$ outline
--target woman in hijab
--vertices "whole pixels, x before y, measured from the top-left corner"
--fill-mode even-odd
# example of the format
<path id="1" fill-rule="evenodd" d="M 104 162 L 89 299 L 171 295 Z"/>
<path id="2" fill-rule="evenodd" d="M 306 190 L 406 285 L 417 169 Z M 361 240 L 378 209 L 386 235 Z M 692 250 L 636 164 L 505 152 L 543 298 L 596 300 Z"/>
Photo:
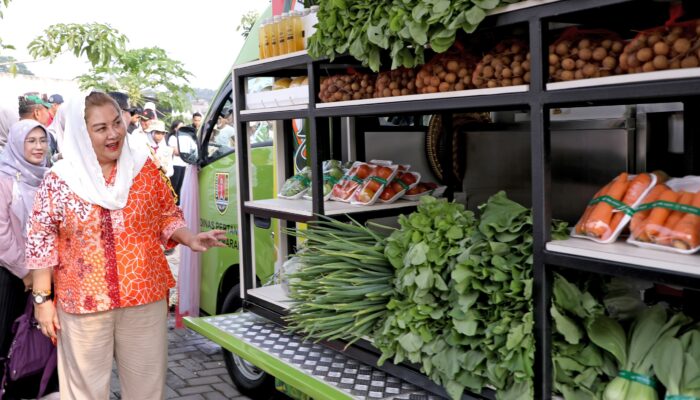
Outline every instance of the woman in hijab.
<path id="1" fill-rule="evenodd" d="M 66 126 L 61 159 L 47 174 L 39 188 L 28 228 L 27 267 L 32 270 L 35 313 L 42 332 L 58 342 L 58 367 L 61 396 L 70 399 L 108 400 L 112 362 L 116 360 L 123 399 L 164 399 L 167 364 L 167 294 L 174 281 L 162 249 L 182 244 L 195 251 L 204 251 L 213 246 L 222 247 L 226 232 L 217 230 L 194 234 L 187 229 L 166 180 L 148 156 L 148 149 L 140 142 L 131 143 L 118 104 L 105 93 L 93 92 L 86 97 L 79 96 L 66 104 Z M 50 301 L 52 277 L 55 303 Z"/>
<path id="2" fill-rule="evenodd" d="M 23 120 L 14 124 L 10 130 L 7 145 L 0 159 L 0 357 L 6 357 L 12 340 L 11 328 L 15 320 L 24 310 L 27 300 L 26 292 L 31 288 L 32 277 L 26 267 L 24 250 L 26 239 L 25 226 L 33 206 L 35 194 L 47 170 L 47 158 L 49 150 L 47 132 L 41 124 L 34 120 Z M 27 397 L 36 396 L 36 388 L 24 388 L 16 384 L 7 386 L 6 397 L 13 398 L 17 396 Z"/>
<path id="3" fill-rule="evenodd" d="M 8 108 L 0 107 L 0 154 L 2 153 L 7 141 L 8 136 L 9 132 L 11 126 L 19 120 L 19 116 L 18 116 L 16 111 Z"/>

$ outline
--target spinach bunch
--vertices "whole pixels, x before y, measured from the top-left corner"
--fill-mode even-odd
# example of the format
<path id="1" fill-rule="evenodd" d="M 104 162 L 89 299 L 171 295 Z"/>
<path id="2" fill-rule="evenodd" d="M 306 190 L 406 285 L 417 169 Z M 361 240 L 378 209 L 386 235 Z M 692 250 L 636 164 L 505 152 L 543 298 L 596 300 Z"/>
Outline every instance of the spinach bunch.
<path id="1" fill-rule="evenodd" d="M 448 283 L 455 257 L 476 232 L 476 220 L 473 213 L 464 209 L 463 205 L 424 196 L 415 213 L 398 218 L 401 228 L 393 233 L 387 240 L 385 255 L 396 270 L 394 281 L 394 295 L 387 305 L 388 313 L 383 325 L 374 336 L 374 343 L 383 352 L 379 364 L 393 357 L 396 364 L 406 360 L 421 365 L 425 373 L 438 383 L 447 384 L 443 379 L 444 370 L 459 369 L 459 363 L 451 352 L 446 339 L 449 321 L 448 314 L 452 307 Z"/>
<path id="2" fill-rule="evenodd" d="M 376 72 L 381 66 L 380 55 L 382 51 L 389 51 L 392 61 L 391 70 L 402 66 L 411 68 L 424 63 L 424 49 L 428 45 L 437 53 L 445 52 L 453 43 L 459 28 L 468 33 L 473 33 L 489 11 L 503 4 L 514 3 L 520 0 L 391 0 L 383 1 L 361 0 L 319 0 L 317 31 L 309 39 L 309 53 L 313 58 L 328 57 L 332 60 L 336 55 L 348 53 Z"/>
<path id="3" fill-rule="evenodd" d="M 532 215 L 530 210 L 507 198 L 504 192 L 499 192 L 490 198 L 487 203 L 479 207 L 481 214 L 478 230 L 479 235 L 457 255 L 456 264 L 451 275 L 451 328 L 447 342 L 455 351 L 460 362 L 461 370 L 451 376 L 452 386 L 446 386 L 452 397 L 460 396 L 464 386 L 477 392 L 487 384 L 496 387 L 498 399 L 530 399 L 533 395 L 532 383 L 534 354 L 532 289 L 533 285 L 532 269 L 533 259 Z M 553 221 L 552 236 L 557 239 L 566 237 L 566 223 Z"/>
<path id="4" fill-rule="evenodd" d="M 594 400 L 602 398 L 605 386 L 617 373 L 615 361 L 611 354 L 594 344 L 588 336 L 585 328 L 597 318 L 606 314 L 606 308 L 586 289 L 594 283 L 587 281 L 579 285 L 573 284 L 560 275 L 554 275 L 552 303 L 550 311 L 553 319 L 552 346 L 552 359 L 554 370 L 554 389 L 556 393 L 562 394 L 565 400 Z M 584 287 L 582 291 L 578 286 Z"/>

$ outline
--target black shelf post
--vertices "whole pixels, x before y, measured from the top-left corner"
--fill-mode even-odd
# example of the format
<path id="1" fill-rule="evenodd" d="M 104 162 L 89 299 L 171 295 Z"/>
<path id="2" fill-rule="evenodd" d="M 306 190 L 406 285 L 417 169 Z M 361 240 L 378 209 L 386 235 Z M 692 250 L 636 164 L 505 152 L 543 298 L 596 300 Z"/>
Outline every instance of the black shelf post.
<path id="1" fill-rule="evenodd" d="M 552 389 L 551 336 L 551 325 L 549 317 L 549 307 L 551 299 L 551 274 L 545 267 L 543 256 L 545 245 L 550 237 L 551 203 L 549 195 L 551 186 L 550 153 L 549 109 L 541 103 L 541 96 L 544 92 L 548 74 L 546 30 L 540 17 L 533 17 L 529 22 L 529 34 L 531 61 L 530 104 L 530 127 L 533 227 L 533 292 L 535 344 L 534 387 L 534 399 L 546 399 L 551 397 Z"/>
<path id="2" fill-rule="evenodd" d="M 249 143 L 247 131 L 247 122 L 241 121 L 241 116 L 240 112 L 244 103 L 245 77 L 239 75 L 238 71 L 234 70 L 233 77 L 233 93 L 237 125 L 236 140 L 238 152 L 237 153 L 238 182 L 236 182 L 240 217 L 240 225 L 238 228 L 240 262 L 244 269 L 243 282 L 244 298 L 246 298 L 248 290 L 254 288 L 255 282 L 255 269 L 253 265 L 252 247 L 253 243 L 252 232 L 252 215 L 244 211 L 244 206 L 245 202 L 251 199 L 250 189 L 249 168 Z"/>

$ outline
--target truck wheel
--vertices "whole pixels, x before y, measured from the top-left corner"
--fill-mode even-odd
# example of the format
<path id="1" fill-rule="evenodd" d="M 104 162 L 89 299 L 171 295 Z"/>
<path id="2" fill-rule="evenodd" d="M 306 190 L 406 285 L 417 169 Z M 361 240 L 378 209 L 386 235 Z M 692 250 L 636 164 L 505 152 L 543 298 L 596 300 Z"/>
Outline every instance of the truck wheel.
<path id="1" fill-rule="evenodd" d="M 222 347 L 223 356 L 226 367 L 232 380 L 241 393 L 255 400 L 268 400 L 276 391 L 274 377 L 266 373 L 247 361 L 223 348 Z M 223 303 L 221 313 L 224 314 L 231 313 L 239 310 L 242 304 L 240 296 L 240 287 L 237 283 L 228 293 Z"/>

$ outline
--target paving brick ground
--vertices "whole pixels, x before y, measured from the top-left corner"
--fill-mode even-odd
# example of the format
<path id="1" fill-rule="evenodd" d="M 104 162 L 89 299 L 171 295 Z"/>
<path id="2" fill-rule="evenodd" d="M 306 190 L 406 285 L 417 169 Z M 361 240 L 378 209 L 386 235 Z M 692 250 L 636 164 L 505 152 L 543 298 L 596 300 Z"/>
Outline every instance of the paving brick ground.
<path id="1" fill-rule="evenodd" d="M 240 394 L 232 383 L 224 364 L 222 352 L 220 347 L 202 336 L 188 329 L 174 329 L 174 317 L 169 317 L 169 346 L 168 369 L 166 395 L 166 399 L 189 400 L 218 400 L 222 399 L 249 400 L 249 398 Z M 111 400 L 121 400 L 116 369 L 112 371 Z"/>

